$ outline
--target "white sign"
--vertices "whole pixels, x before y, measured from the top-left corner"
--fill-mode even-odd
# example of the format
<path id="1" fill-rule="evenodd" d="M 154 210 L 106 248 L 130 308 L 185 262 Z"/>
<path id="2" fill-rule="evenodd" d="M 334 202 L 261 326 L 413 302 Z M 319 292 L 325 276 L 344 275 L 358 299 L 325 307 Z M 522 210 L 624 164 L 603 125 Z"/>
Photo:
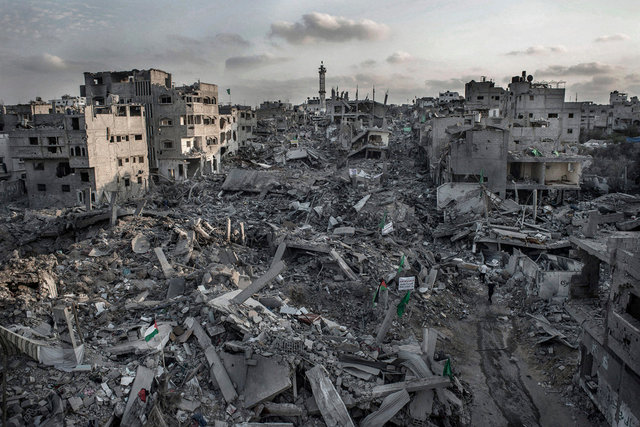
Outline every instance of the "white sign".
<path id="1" fill-rule="evenodd" d="M 356 176 L 358 174 L 358 170 L 356 169 L 351 169 L 350 167 L 349 171 L 349 175 L 352 176 Z"/>
<path id="2" fill-rule="evenodd" d="M 391 233 L 393 230 L 393 224 L 394 223 L 390 222 L 383 227 L 382 231 L 382 235 L 385 235 Z"/>
<path id="3" fill-rule="evenodd" d="M 415 276 L 410 276 L 412 277 L 400 277 L 398 280 L 398 291 L 414 290 L 415 286 Z"/>

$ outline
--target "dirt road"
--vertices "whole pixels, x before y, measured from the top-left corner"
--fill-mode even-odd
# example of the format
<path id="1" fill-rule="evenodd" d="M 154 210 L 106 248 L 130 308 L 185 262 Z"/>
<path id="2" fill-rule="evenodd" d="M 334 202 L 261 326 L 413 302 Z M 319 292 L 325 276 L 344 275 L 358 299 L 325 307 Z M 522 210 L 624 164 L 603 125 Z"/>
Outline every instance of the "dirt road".
<path id="1" fill-rule="evenodd" d="M 457 322 L 451 332 L 455 335 L 454 344 L 459 346 L 460 353 L 455 369 L 470 387 L 473 394 L 473 402 L 470 409 L 473 426 L 594 426 L 582 412 L 565 404 L 559 390 L 552 390 L 541 387 L 535 371 L 524 362 L 523 349 L 518 347 L 512 333 L 513 329 L 508 310 L 502 303 L 500 295 L 494 295 L 494 304 L 488 305 L 484 291 L 479 285 L 475 285 L 474 308 L 469 317 Z"/>

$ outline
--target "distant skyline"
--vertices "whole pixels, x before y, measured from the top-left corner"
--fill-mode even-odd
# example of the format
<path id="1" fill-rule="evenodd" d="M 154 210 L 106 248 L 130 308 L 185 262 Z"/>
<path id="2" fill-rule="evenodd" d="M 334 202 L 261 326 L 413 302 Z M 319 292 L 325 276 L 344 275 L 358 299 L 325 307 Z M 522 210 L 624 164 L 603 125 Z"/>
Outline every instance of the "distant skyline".
<path id="1" fill-rule="evenodd" d="M 326 66 L 327 93 L 336 86 L 354 96 L 358 85 L 360 98 L 370 95 L 375 84 L 377 97 L 388 89 L 390 103 L 406 103 L 415 97 L 434 96 L 445 89 L 464 93 L 464 83 L 486 77 L 505 89 L 511 77 L 525 70 L 537 81 L 566 81 L 566 99 L 607 103 L 610 91 L 617 90 L 640 96 L 640 4 L 637 0 L 581 1 L 446 0 L 348 1 L 267 0 L 226 2 L 197 0 L 186 2 L 158 0 L 111 0 L 107 2 L 66 0 L 0 0 L 0 98 L 5 104 L 22 103 L 40 97 L 47 101 L 65 94 L 78 95 L 84 72 L 158 68 L 171 73 L 176 85 L 201 81 L 220 85 L 220 102 L 229 102 L 225 88 L 231 88 L 231 102 L 255 106 L 265 100 L 279 100 L 297 103 L 318 95 L 318 68 L 322 60 Z"/>

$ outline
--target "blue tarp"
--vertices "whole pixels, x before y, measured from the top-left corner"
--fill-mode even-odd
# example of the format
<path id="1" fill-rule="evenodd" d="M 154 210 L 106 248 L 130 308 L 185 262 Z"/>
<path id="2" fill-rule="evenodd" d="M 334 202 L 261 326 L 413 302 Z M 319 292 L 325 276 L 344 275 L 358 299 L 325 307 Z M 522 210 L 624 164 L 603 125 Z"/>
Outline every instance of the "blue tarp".
<path id="1" fill-rule="evenodd" d="M 633 143 L 640 142 L 640 136 L 636 137 L 628 137 L 626 138 L 626 142 L 627 142 Z"/>

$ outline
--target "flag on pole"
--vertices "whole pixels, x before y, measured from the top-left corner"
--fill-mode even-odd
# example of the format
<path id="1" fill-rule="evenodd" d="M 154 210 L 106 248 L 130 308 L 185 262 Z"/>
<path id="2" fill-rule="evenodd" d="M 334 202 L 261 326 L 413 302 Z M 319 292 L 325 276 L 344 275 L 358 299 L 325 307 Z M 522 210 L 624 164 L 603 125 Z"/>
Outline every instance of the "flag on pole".
<path id="1" fill-rule="evenodd" d="M 403 269 L 403 268 L 405 260 L 405 256 L 403 255 L 402 255 L 398 270 L 397 271 L 399 274 Z"/>
<path id="2" fill-rule="evenodd" d="M 227 88 L 226 90 L 227 94 L 231 95 L 230 94 L 230 88 Z"/>
<path id="3" fill-rule="evenodd" d="M 154 324 L 149 327 L 144 334 L 146 342 L 150 341 L 153 337 L 159 333 L 157 323 L 154 318 Z"/>
<path id="4" fill-rule="evenodd" d="M 379 299 L 380 291 L 383 289 L 388 290 L 387 285 L 383 278 L 378 286 L 374 295 L 373 300 L 373 307 L 376 307 L 377 303 Z"/>
<path id="5" fill-rule="evenodd" d="M 448 358 L 445 363 L 442 376 L 447 376 L 451 379 L 453 379 L 453 376 L 451 368 L 450 359 Z"/>
<path id="6" fill-rule="evenodd" d="M 397 307 L 397 313 L 398 317 L 401 317 L 404 313 L 406 309 L 406 306 L 410 298 L 411 291 L 407 291 L 406 295 L 404 296 L 400 302 Z"/>

